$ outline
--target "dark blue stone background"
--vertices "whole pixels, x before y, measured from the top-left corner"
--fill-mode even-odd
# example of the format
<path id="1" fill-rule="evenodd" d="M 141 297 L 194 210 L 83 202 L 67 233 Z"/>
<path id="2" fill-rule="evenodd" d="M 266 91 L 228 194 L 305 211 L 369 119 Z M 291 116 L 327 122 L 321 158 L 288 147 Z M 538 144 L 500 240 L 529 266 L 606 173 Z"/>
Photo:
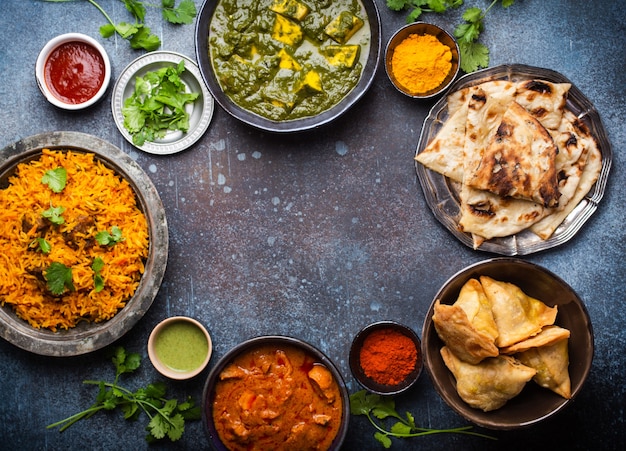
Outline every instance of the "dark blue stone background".
<path id="1" fill-rule="evenodd" d="M 437 222 L 425 203 L 412 160 L 423 121 L 432 103 L 409 100 L 393 90 L 381 66 L 371 89 L 347 115 L 319 132 L 274 137 L 238 123 L 217 106 L 210 128 L 200 142 L 185 152 L 163 158 L 141 152 L 126 142 L 116 128 L 110 111 L 110 97 L 90 111 L 73 115 L 53 109 L 38 92 L 33 69 L 38 52 L 52 36 L 71 31 L 93 35 L 105 46 L 112 60 L 114 77 L 141 52 L 131 50 L 126 40 L 101 38 L 97 30 L 106 20 L 88 2 L 53 3 L 31 0 L 2 0 L 0 7 L 0 147 L 37 133 L 59 130 L 83 131 L 110 141 L 132 156 L 152 178 L 164 202 L 170 228 L 170 254 L 164 283 L 152 307 L 140 322 L 117 343 L 145 356 L 140 372 L 126 381 L 133 388 L 160 378 L 147 360 L 146 343 L 151 328 L 168 315 L 190 315 L 202 321 L 211 331 L 216 349 L 210 367 L 235 344 L 259 334 L 287 334 L 303 338 L 326 352 L 341 370 L 351 393 L 359 389 L 348 369 L 348 350 L 351 339 L 362 326 L 381 319 L 400 320 L 420 332 L 424 315 L 436 291 L 455 271 L 492 255 L 467 249 Z M 626 14 L 624 1 L 519 0 L 510 9 L 492 8 L 481 40 L 491 49 L 491 64 L 520 63 L 553 69 L 566 75 L 597 106 L 613 146 L 614 158 L 606 193 L 596 213 L 572 240 L 559 248 L 524 257 L 562 276 L 585 300 L 594 327 L 596 351 L 591 374 L 582 392 L 570 407 L 542 425 L 517 432 L 495 432 L 497 443 L 473 437 L 439 435 L 394 442 L 391 449 L 626 449 L 626 272 L 624 262 L 626 178 L 625 171 Z M 144 449 L 144 418 L 131 424 L 116 414 L 99 414 L 61 433 L 44 427 L 92 404 L 96 389 L 82 384 L 83 379 L 112 379 L 112 367 L 103 350 L 74 358 L 50 358 L 31 354 L 0 340 L 0 448 L 9 450 Z M 437 395 L 425 373 L 416 388 L 396 400 L 400 411 L 409 410 L 423 427 L 447 428 L 466 424 Z M 194 26 L 175 27 L 164 23 L 152 8 L 146 21 L 163 41 L 162 49 L 181 52 L 195 59 Z M 381 449 L 364 417 L 353 417 L 345 450 Z M 152 448 L 200 450 L 208 448 L 199 422 L 189 424 L 181 442 Z M 391 12 L 382 0 L 378 0 L 385 42 L 405 21 L 406 13 Z M 169 382 L 171 396 L 191 394 L 199 400 L 206 373 L 191 382 Z M 423 16 L 452 32 L 465 8 L 442 16 Z M 122 4 L 115 0 L 99 0 L 114 21 L 130 20 Z M 465 5 L 486 7 L 489 1 L 467 1 Z"/>

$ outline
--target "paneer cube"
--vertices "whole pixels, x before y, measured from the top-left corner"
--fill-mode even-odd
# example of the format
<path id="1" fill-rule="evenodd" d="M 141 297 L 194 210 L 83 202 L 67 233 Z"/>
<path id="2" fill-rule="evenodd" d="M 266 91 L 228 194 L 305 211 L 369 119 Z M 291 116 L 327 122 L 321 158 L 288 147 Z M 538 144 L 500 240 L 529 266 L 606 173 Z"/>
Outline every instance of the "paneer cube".
<path id="1" fill-rule="evenodd" d="M 303 38 L 303 32 L 300 25 L 285 17 L 277 13 L 275 20 L 274 26 L 272 34 L 272 38 L 284 44 L 294 47 L 300 44 Z"/>
<path id="2" fill-rule="evenodd" d="M 305 74 L 299 86 L 298 91 L 299 94 L 308 93 L 312 93 L 314 94 L 323 92 L 322 83 L 321 78 L 318 72 L 312 70 Z"/>
<path id="3" fill-rule="evenodd" d="M 321 48 L 320 51 L 324 56 L 330 65 L 342 67 L 352 68 L 358 60 L 360 53 L 360 45 L 329 45 Z"/>
<path id="4" fill-rule="evenodd" d="M 269 9 L 279 14 L 284 16 L 298 21 L 302 21 L 306 16 L 309 12 L 309 7 L 306 5 L 296 0 L 275 0 L 272 4 Z"/>
<path id="5" fill-rule="evenodd" d="M 294 71 L 300 71 L 302 67 L 294 57 L 285 51 L 285 49 L 281 49 L 278 54 L 280 58 L 279 67 L 282 69 L 286 69 Z"/>
<path id="6" fill-rule="evenodd" d="M 364 25 L 364 21 L 362 19 L 348 11 L 342 11 L 339 15 L 332 20 L 324 29 L 325 34 L 327 35 L 336 42 L 340 44 L 344 44 Z"/>

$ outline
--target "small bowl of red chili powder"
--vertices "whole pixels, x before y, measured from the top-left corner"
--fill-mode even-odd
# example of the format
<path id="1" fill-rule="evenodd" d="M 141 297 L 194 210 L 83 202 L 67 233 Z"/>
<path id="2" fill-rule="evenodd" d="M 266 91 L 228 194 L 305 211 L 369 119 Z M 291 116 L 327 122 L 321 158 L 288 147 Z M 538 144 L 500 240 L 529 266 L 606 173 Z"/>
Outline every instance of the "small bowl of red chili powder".
<path id="1" fill-rule="evenodd" d="M 364 328 L 355 336 L 350 350 L 349 363 L 352 374 L 361 385 L 370 392 L 382 395 L 394 395 L 406 391 L 417 381 L 421 373 L 423 365 L 421 353 L 421 342 L 418 336 L 411 328 L 393 321 L 381 321 L 369 325 Z"/>
<path id="2" fill-rule="evenodd" d="M 67 110 L 81 110 L 93 105 L 102 99 L 109 85 L 111 76 L 111 65 L 107 53 L 100 43 L 88 35 L 77 33 L 67 33 L 55 37 L 46 43 L 40 52 L 36 61 L 35 74 L 38 85 L 45 98 L 56 107 Z"/>

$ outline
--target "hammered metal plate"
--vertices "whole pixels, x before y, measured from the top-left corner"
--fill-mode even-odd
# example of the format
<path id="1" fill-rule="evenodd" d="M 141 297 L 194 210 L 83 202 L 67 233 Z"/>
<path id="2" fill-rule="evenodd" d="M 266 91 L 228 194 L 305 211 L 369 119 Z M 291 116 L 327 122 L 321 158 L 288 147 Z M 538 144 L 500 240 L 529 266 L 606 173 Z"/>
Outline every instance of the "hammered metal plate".
<path id="1" fill-rule="evenodd" d="M 586 124 L 597 141 L 602 157 L 602 167 L 598 179 L 586 196 L 566 218 L 549 239 L 544 240 L 528 230 L 509 236 L 487 240 L 477 250 L 508 256 L 529 254 L 552 248 L 563 244 L 572 238 L 596 210 L 600 201 L 603 197 L 612 161 L 612 152 L 610 143 L 598 112 L 593 105 L 575 85 L 560 73 L 547 69 L 523 65 L 502 65 L 466 75 L 458 79 L 450 88 L 451 92 L 492 80 L 506 80 L 516 82 L 532 79 L 541 79 L 556 83 L 572 83 L 565 108 L 572 112 Z M 472 236 L 457 230 L 460 216 L 459 183 L 453 183 L 446 177 L 429 169 L 415 161 L 416 172 L 427 203 L 438 221 L 445 227 L 459 240 L 470 248 L 474 247 Z M 436 135 L 448 118 L 447 100 L 444 96 L 432 108 L 424 123 L 416 151 L 417 156 Z"/>

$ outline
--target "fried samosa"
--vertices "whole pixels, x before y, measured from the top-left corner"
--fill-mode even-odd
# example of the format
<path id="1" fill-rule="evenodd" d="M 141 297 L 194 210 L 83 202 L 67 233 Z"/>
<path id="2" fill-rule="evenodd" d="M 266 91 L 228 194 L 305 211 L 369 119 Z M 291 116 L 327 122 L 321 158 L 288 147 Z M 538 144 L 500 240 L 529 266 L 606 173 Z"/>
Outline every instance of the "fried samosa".
<path id="1" fill-rule="evenodd" d="M 524 365 L 514 358 L 509 356 L 490 357 L 475 365 L 464 362 L 454 355 L 449 348 L 444 346 L 440 352 L 445 364 L 455 377 L 457 391 L 460 397 L 473 408 L 481 409 L 486 412 L 496 410 L 503 406 L 511 399 L 519 394 L 527 383 L 536 374 L 536 370 Z"/>
<path id="2" fill-rule="evenodd" d="M 546 326 L 554 323 L 558 310 L 557 306 L 549 307 L 541 301 L 525 294 L 520 288 L 511 283 L 497 281 L 487 276 L 481 276 L 480 281 L 487 297 L 491 303 L 493 315 L 499 331 L 499 335 L 495 343 L 500 348 L 510 346 L 537 334 Z"/>
<path id="3" fill-rule="evenodd" d="M 484 292 L 480 283 L 477 279 L 470 279 L 461 289 L 458 298 L 453 305 L 445 305 L 437 301 L 434 308 L 433 320 L 436 331 L 444 343 L 462 360 L 469 363 L 475 364 L 487 357 L 496 357 L 500 352 L 495 344 L 495 340 L 498 335 L 498 330 L 491 311 L 491 306 Z"/>
<path id="4" fill-rule="evenodd" d="M 551 336 L 548 344 L 529 348 L 516 354 L 515 357 L 525 365 L 535 369 L 537 372 L 532 380 L 542 387 L 546 388 L 556 393 L 566 399 L 571 399 L 571 384 L 568 367 L 569 367 L 569 355 L 568 350 L 569 332 L 565 328 L 566 333 L 554 331 L 550 333 Z"/>

